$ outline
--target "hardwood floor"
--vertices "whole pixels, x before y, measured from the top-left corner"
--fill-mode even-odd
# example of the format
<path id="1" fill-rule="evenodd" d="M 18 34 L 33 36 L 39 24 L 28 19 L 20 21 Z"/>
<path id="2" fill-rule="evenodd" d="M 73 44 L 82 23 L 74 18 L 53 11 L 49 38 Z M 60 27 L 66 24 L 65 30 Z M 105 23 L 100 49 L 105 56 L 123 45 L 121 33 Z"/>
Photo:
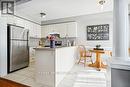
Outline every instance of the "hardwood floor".
<path id="1" fill-rule="evenodd" d="M 0 78 L 0 87 L 29 87 L 31 86 L 27 86 L 13 81 L 2 78 Z"/>

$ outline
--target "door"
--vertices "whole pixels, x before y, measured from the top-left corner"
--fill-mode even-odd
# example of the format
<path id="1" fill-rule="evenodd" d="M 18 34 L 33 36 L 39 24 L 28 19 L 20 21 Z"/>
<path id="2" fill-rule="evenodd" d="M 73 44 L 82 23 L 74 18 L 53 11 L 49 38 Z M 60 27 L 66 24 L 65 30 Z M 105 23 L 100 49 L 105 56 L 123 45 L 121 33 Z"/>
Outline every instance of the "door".
<path id="1" fill-rule="evenodd" d="M 28 49 L 29 51 L 28 46 L 28 42 L 27 41 L 19 40 L 11 40 L 11 46 L 10 53 L 11 51 L 10 56 L 10 72 L 24 67 L 28 66 L 29 62 L 29 53 Z"/>

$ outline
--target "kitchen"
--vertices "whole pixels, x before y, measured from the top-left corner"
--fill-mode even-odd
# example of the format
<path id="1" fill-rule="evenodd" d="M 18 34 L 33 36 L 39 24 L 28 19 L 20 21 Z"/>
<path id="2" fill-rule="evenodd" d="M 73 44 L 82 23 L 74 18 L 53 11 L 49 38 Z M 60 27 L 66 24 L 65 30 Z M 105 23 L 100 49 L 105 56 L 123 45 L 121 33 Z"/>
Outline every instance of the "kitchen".
<path id="1" fill-rule="evenodd" d="M 36 33 L 37 35 L 33 35 L 33 34 L 36 34 L 34 33 L 35 31 L 33 31 L 33 34 L 31 33 L 31 31 L 29 31 L 29 41 L 28 43 L 30 48 L 30 58 L 29 61 L 30 61 L 30 63 L 32 63 L 35 62 L 35 60 L 37 60 L 37 58 L 35 58 L 37 56 L 35 55 L 35 49 L 44 49 L 44 47 L 47 47 L 45 49 L 53 49 L 55 47 L 51 48 L 49 46 L 50 45 L 50 41 L 47 38 L 48 35 L 51 33 L 51 35 L 57 35 L 58 34 L 58 38 L 56 39 L 56 41 L 55 41 L 56 43 L 55 43 L 55 46 L 57 48 L 57 47 L 63 49 L 62 51 L 65 53 L 67 52 L 71 52 L 71 48 L 73 52 L 75 52 L 76 49 L 76 47 L 73 46 L 77 45 L 75 44 L 76 43 L 76 37 L 77 37 L 77 23 L 75 22 L 58 23 L 58 24 L 44 25 L 44 26 L 43 25 L 41 30 L 42 33 L 40 34 L 40 35 L 38 33 Z M 3 40 L 3 43 L 1 45 L 6 48 L 7 47 L 7 49 L 5 49 L 3 52 L 4 54 L 3 54 L 3 57 L 6 57 L 6 56 L 8 57 L 8 55 L 5 55 L 6 54 L 6 51 L 7 51 L 7 54 L 8 54 L 8 51 L 7 50 L 9 50 L 8 47 L 6 45 L 8 45 L 9 44 L 11 46 L 11 44 L 12 44 L 12 48 L 14 45 L 12 43 L 11 44 L 9 44 L 9 41 L 6 38 L 8 38 L 9 35 L 8 34 L 7 32 L 8 32 L 8 30 L 9 30 L 14 33 L 11 33 L 9 32 L 10 35 L 11 35 L 12 38 L 12 34 L 14 36 L 14 35 L 17 35 L 17 36 L 15 36 L 17 40 L 17 38 L 20 38 L 21 35 L 20 35 L 20 32 L 22 32 L 22 31 L 17 31 L 17 30 L 20 30 L 20 28 L 23 28 L 23 27 L 20 27 L 21 25 L 18 26 L 17 22 L 16 22 L 16 24 L 14 23 L 14 21 L 12 21 L 13 24 L 11 24 L 11 22 L 8 22 L 8 24 L 10 24 L 10 25 L 8 25 L 10 27 L 10 29 L 6 30 L 7 25 L 6 25 L 7 23 L 4 23 L 2 25 L 5 25 L 3 26 L 5 29 L 4 31 L 1 31 L 1 36 L 2 38 L 1 38 L 2 41 L 3 37 L 5 37 L 5 41 Z M 14 68 L 11 65 L 13 65 L 13 63 L 11 63 L 11 65 L 6 62 L 9 61 L 8 59 L 3 59 L 2 62 L 4 62 L 3 65 L 5 68 L 2 68 L 3 70 L 1 70 L 1 76 L 4 76 L 8 74 L 10 75 L 10 73 L 11 73 L 25 67 L 28 67 L 29 62 L 27 62 L 27 64 L 23 66 L 20 67 Z M 73 58 L 72 61 L 68 67 L 68 68 L 65 68 L 68 69 L 68 72 L 72 68 L 75 62 Z M 18 55 L 18 58 L 17 57 L 15 57 L 15 59 L 20 59 L 20 57 L 19 57 L 20 55 L 18 54 L 14 56 L 17 56 Z M 39 66 L 41 66 L 41 65 L 39 65 L 39 64 L 41 64 L 41 63 L 35 63 L 38 64 L 38 65 L 35 66 L 37 67 L 37 70 Z M 5 19 L 10 21 L 10 19 L 6 19 L 6 17 L 1 19 L 1 20 L 5 20 Z M 68 51 L 64 51 L 64 49 L 68 48 Z M 12 52 L 14 53 L 17 52 L 15 50 L 11 52 L 12 53 Z M 25 60 L 23 60 L 24 62 L 23 62 L 20 60 L 21 61 L 21 64 L 25 62 Z M 39 73 L 40 71 L 36 70 L 37 73 Z M 69 53 L 68 53 L 68 58 L 70 57 Z M 20 21 L 23 23 L 25 20 Z M 42 38 L 41 37 L 38 37 L 38 35 L 40 36 L 41 34 Z M 36 28 L 38 29 L 37 27 L 34 27 L 34 30 Z M 44 29 L 48 29 L 44 32 Z M 64 31 L 61 31 L 61 29 L 64 29 Z M 16 46 L 16 49 L 18 51 L 17 48 L 18 46 Z M 18 66 L 16 65 L 17 62 L 14 65 L 16 65 L 15 67 Z M 11 31 L 12 29 L 14 29 L 14 31 Z M 73 29 L 73 30 L 69 31 L 70 29 Z M 8 42 L 7 44 L 5 44 L 6 43 L 6 41 Z M 71 61 L 68 59 L 68 62 Z M 27 38 L 28 36 L 24 37 Z M 18 21 L 15 19 L 15 21 Z M 25 35 L 28 35 L 25 33 Z M 72 55 L 76 53 L 73 53 Z M 67 66 L 64 66 L 64 68 Z M 63 79 L 63 76 L 61 80 Z M 27 30 L 28 31 L 26 28 L 25 30 Z M 23 56 L 21 55 L 22 58 Z M 3 44 L 5 44 L 4 46 Z M 61 56 L 62 54 L 60 54 Z M 37 75 L 36 77 L 38 77 Z M 61 50 L 60 50 L 59 53 Z M 25 54 L 25 53 L 22 53 Z M 66 58 L 65 58 L 66 61 Z M 61 61 L 60 62 L 62 63 Z M 40 28 L 39 29 L 40 30 Z M 19 48 L 19 49 L 21 49 Z M 75 58 L 77 58 L 75 57 Z M 38 60 L 38 61 L 40 61 Z M 67 64 L 67 65 L 69 65 Z M 13 19 L 14 20 L 14 19 Z M 19 23 L 19 22 L 18 22 Z M 2 28 L 3 29 L 3 28 Z M 11 29 L 11 30 L 10 29 Z M 15 38 L 14 38 L 15 39 Z M 63 48 L 62 48 L 63 47 Z M 35 49 L 34 49 L 35 48 Z M 27 51 L 26 51 L 27 52 Z M 10 52 L 9 52 L 10 53 Z M 36 53 L 37 54 L 37 53 Z M 12 55 L 12 54 L 11 54 Z M 44 54 L 45 55 L 45 54 Z M 64 55 L 64 54 L 63 54 Z M 41 55 L 42 56 L 42 55 Z M 67 56 L 67 55 L 66 55 Z M 23 59 L 23 58 L 22 59 Z M 49 58 L 48 58 L 49 59 Z M 14 60 L 14 59 L 13 59 Z M 66 62 L 67 63 L 67 62 Z M 20 64 L 20 63 L 19 63 Z M 7 64 L 7 65 L 6 65 Z M 59 65 L 58 66 L 59 66 Z M 61 66 L 61 65 L 60 65 Z M 71 65 L 71 66 L 70 66 Z"/>
<path id="2" fill-rule="evenodd" d="M 6 15 L 1 14 L 1 30 L 2 28 L 1 32 L 0 37 L 2 37 L 0 40 L 2 40 L 1 45 L 1 54 L 0 71 L 0 76 L 5 76 L 5 78 L 9 79 L 8 76 L 6 77 L 7 73 L 9 75 L 11 75 L 16 72 L 16 73 L 27 67 L 31 64 L 35 62 L 36 57 L 34 48 L 41 47 L 41 48 L 45 46 L 45 47 L 49 47 L 50 43 L 50 42 L 47 38 L 47 37 L 49 34 L 58 35 L 58 37 L 55 42 L 56 47 L 69 47 L 74 46 L 76 45 L 77 31 L 77 23 L 74 21 L 67 21 L 63 23 L 60 22 L 55 24 L 43 25 L 42 26 L 38 23 L 32 21 L 20 16 L 16 15 L 4 14 Z M 28 43 L 24 46 L 23 46 L 22 42 L 19 42 L 24 40 L 26 40 L 28 41 L 24 43 Z M 23 47 L 28 46 L 30 48 L 24 48 L 24 52 L 26 53 L 22 53 Z M 21 54 L 28 54 L 25 56 L 21 55 Z M 40 12 L 39 14 L 39 18 L 41 18 Z M 19 66 L 21 63 L 25 65 Z M 24 60 L 22 59 L 26 57 L 26 60 Z M 19 81 L 13 80 L 14 81 L 18 82 Z M 28 62 L 25 64 L 24 64 L 26 62 L 24 61 Z M 10 78 L 11 80 L 14 78 Z M 22 33 L 19 32 L 24 32 Z M 2 50 L 3 49 L 4 47 L 4 50 Z M 28 58 L 29 55 L 29 60 Z M 10 61 L 15 61 L 13 62 Z M 24 35 L 24 39 L 23 37 Z M 22 50 L 21 48 L 22 46 Z M 16 52 L 17 50 L 17 54 Z M 9 29 L 6 29 L 7 28 Z M 6 39 L 3 39 L 4 38 Z M 18 41 L 15 41 L 16 40 Z M 3 67 L 5 68 L 2 68 Z"/>
<path id="3" fill-rule="evenodd" d="M 113 0 L 95 0 L 87 1 L 89 0 L 84 1 L 76 0 L 77 1 L 55 0 L 56 1 L 50 0 L 46 1 L 40 0 L 1 0 L 0 2 L 2 5 L 0 13 L 0 77 L 22 84 L 27 86 L 36 87 L 85 87 L 83 86 L 91 87 L 91 86 L 95 87 L 99 86 L 100 87 L 107 87 L 107 85 L 110 85 L 110 77 L 105 66 L 105 69 L 101 66 L 107 64 L 107 60 L 111 58 L 113 54 L 112 55 L 112 50 L 115 45 L 113 42 L 114 35 L 113 34 L 114 30 L 113 19 Z M 79 48 L 81 46 L 83 47 L 82 51 L 85 52 L 85 56 L 83 56 L 83 62 L 79 62 L 82 56 L 82 53 Z M 86 50 L 90 52 L 91 50 L 91 55 L 86 55 Z M 93 49 L 97 49 L 98 47 L 98 51 L 93 51 Z M 92 67 L 88 66 L 91 64 L 95 66 Z M 98 81 L 94 79 L 101 79 Z M 100 53 L 100 55 L 97 54 Z"/>

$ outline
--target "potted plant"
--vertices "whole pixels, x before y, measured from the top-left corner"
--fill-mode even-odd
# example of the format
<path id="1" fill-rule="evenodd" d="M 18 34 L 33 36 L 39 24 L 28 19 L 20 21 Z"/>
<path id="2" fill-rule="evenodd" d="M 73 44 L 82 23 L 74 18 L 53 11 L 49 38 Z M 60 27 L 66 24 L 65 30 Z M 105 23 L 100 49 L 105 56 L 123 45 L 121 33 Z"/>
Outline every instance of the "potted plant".
<path id="1" fill-rule="evenodd" d="M 96 45 L 96 49 L 100 49 L 101 45 Z"/>

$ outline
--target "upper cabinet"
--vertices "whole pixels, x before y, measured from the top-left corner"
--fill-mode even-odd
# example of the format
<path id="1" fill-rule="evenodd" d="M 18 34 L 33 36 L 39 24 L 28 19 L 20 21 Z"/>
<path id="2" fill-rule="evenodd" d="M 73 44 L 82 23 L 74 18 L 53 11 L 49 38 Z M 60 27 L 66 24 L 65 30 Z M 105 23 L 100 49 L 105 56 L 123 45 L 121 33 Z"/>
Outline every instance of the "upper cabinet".
<path id="1" fill-rule="evenodd" d="M 66 35 L 66 31 L 67 27 L 65 23 L 61 23 L 63 24 L 56 24 L 52 25 L 56 28 L 54 28 L 54 31 L 59 33 L 60 35 L 60 37 L 65 37 Z"/>
<path id="2" fill-rule="evenodd" d="M 16 25 L 24 27 L 24 20 L 20 18 L 16 17 L 15 19 L 15 23 Z"/>
<path id="3" fill-rule="evenodd" d="M 10 15 L 6 16 L 2 16 L 5 17 L 8 24 L 11 24 L 19 26 L 24 27 L 24 28 L 29 30 L 29 37 L 37 38 L 41 38 L 41 25 L 39 25 L 35 23 L 28 21 L 18 17 Z"/>
<path id="4" fill-rule="evenodd" d="M 64 37 L 77 37 L 77 23 L 75 22 L 69 22 L 67 23 L 62 23 L 56 24 L 46 25 L 42 26 L 41 32 L 41 36 L 44 37 L 45 37 L 49 34 L 54 32 L 59 33 L 61 38 Z"/>
<path id="5" fill-rule="evenodd" d="M 42 26 L 41 32 L 41 36 L 44 37 L 48 36 L 49 34 L 49 33 L 53 32 L 53 26 L 52 25 L 48 25 L 46 26 Z"/>
<path id="6" fill-rule="evenodd" d="M 32 23 L 34 24 L 31 26 L 33 26 L 32 30 L 33 32 L 33 36 L 31 37 L 40 38 L 41 38 L 41 26 L 37 24 Z"/>
<path id="7" fill-rule="evenodd" d="M 28 29 L 29 31 L 29 37 L 37 38 L 41 38 L 41 26 L 37 24 L 27 21 L 24 21 L 24 25 L 25 29 Z"/>
<path id="8" fill-rule="evenodd" d="M 69 22 L 71 23 L 67 23 L 67 33 L 68 37 L 78 37 L 77 34 L 77 22 Z"/>
<path id="9" fill-rule="evenodd" d="M 36 31 L 37 33 L 36 34 L 38 38 L 41 38 L 41 25 L 36 25 Z"/>

